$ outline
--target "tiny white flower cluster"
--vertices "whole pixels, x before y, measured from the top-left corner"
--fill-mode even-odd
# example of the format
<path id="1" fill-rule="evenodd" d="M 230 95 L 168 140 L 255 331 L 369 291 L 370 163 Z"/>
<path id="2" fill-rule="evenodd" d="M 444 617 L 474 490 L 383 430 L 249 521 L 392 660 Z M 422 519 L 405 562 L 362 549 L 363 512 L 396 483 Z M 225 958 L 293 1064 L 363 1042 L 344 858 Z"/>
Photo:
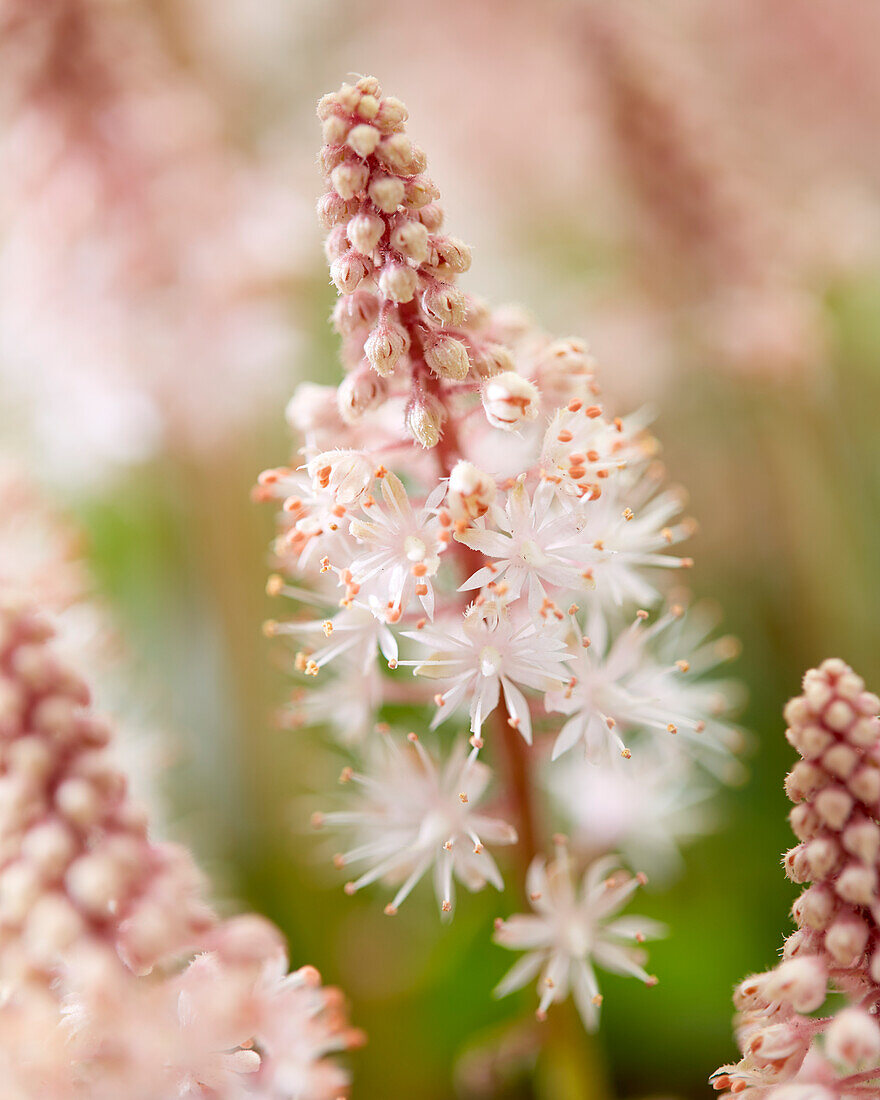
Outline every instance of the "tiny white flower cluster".
<path id="1" fill-rule="evenodd" d="M 318 682 L 296 693 L 284 722 L 330 726 L 356 752 L 363 744 L 368 761 L 345 772 L 360 793 L 358 805 L 315 820 L 354 831 L 355 843 L 336 863 L 362 867 L 349 892 L 382 879 L 399 888 L 385 911 L 392 914 L 431 867 L 442 912 L 451 914 L 453 878 L 472 889 L 501 884 L 499 868 L 484 847 L 518 842 L 524 864 L 531 862 L 529 897 L 539 916 L 513 918 L 499 926 L 498 942 L 530 951 L 501 988 L 505 992 L 539 975 L 540 1011 L 572 990 L 587 1027 L 596 1026 L 598 993 L 592 964 L 650 980 L 627 941 L 648 936 L 651 925 L 608 921 L 642 878 L 614 873 L 620 858 L 594 863 L 576 900 L 569 865 L 620 851 L 659 855 L 658 870 L 675 863 L 678 841 L 706 823 L 692 809 L 734 765 L 737 732 L 727 723 L 727 685 L 703 676 L 733 648 L 704 638 L 699 615 L 693 629 L 681 608 L 649 614 L 662 601 L 661 575 L 691 565 L 671 549 L 691 532 L 677 492 L 661 488 L 662 471 L 642 417 L 616 418 L 601 404 L 593 360 L 580 340 L 551 340 L 509 312 L 491 310 L 453 285 L 466 247 L 439 232 L 442 216 L 423 156 L 402 133 L 406 110 L 367 77 L 320 102 L 326 144 L 321 154 L 329 189 L 319 204 L 340 301 L 334 314 L 348 373 L 340 389 L 304 384 L 288 405 L 288 419 L 300 438 L 302 460 L 261 475 L 255 497 L 281 503 L 271 591 L 318 611 L 267 625 L 267 633 L 294 639 L 296 671 Z M 587 759 L 617 784 L 620 804 L 606 805 L 615 827 L 586 835 L 563 790 Z M 452 747 L 439 767 L 414 733 L 402 751 L 391 734 L 373 752 L 374 729 L 384 706 L 420 707 L 431 730 L 443 724 Z M 625 785 L 642 777 L 666 815 L 689 808 L 688 822 L 645 844 L 644 804 Z M 485 757 L 507 759 L 507 773 L 522 777 L 500 799 L 517 830 L 475 807 L 490 783 Z M 545 867 L 537 808 L 548 791 L 541 812 L 570 818 L 574 842 Z M 381 672 L 379 654 L 395 675 Z"/>

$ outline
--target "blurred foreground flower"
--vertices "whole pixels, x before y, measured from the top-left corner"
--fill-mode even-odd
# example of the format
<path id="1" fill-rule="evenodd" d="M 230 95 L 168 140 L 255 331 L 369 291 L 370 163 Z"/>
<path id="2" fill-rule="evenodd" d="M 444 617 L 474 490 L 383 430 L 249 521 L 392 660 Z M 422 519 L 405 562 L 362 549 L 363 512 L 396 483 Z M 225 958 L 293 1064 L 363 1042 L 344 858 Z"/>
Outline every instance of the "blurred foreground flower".
<path id="1" fill-rule="evenodd" d="M 186 850 L 149 840 L 146 818 L 127 795 L 126 780 L 109 759 L 110 730 L 88 710 L 89 688 L 56 656 L 48 623 L 5 587 L 0 596 L 0 753 L 3 775 L 0 802 L 0 980 L 4 993 L 0 1014 L 0 1075 L 12 1100 L 32 1100 L 36 1097 L 154 1100 L 159 1096 L 216 1097 L 260 1096 L 270 1100 L 335 1100 L 345 1085 L 345 1073 L 325 1056 L 353 1044 L 359 1037 L 347 1027 L 339 994 L 322 988 L 316 971 L 308 966 L 290 975 L 278 930 L 255 915 L 220 922 L 203 899 L 200 878 Z"/>
<path id="2" fill-rule="evenodd" d="M 363 745 L 368 761 L 342 771 L 359 794 L 341 811 L 315 815 L 315 823 L 354 831 L 354 846 L 336 857 L 338 867 L 360 863 L 366 870 L 345 888 L 351 893 L 382 878 L 397 891 L 385 911 L 391 916 L 431 868 L 441 912 L 451 914 L 453 877 L 473 890 L 501 883 L 498 846 L 518 838 L 519 868 L 539 917 L 512 917 L 497 933 L 506 947 L 534 948 L 501 991 L 511 990 L 541 972 L 540 1012 L 573 991 L 587 1027 L 595 1026 L 599 1010 L 592 963 L 649 980 L 629 939 L 647 936 L 648 926 L 606 921 L 644 877 L 614 874 L 619 856 L 592 866 L 582 900 L 576 902 L 567 853 L 544 870 L 544 787 L 536 765 L 556 743 L 554 769 L 579 768 L 585 740 L 600 768 L 650 752 L 656 764 L 683 756 L 704 790 L 731 765 L 739 737 L 729 721 L 726 684 L 699 679 L 726 651 L 682 630 L 683 608 L 653 618 L 636 600 L 655 605 L 663 596 L 659 577 L 692 564 L 671 551 L 692 529 L 680 516 L 681 495 L 661 489 L 662 471 L 643 416 L 615 417 L 602 405 L 593 358 L 579 339 L 552 340 L 514 310 L 493 310 L 457 285 L 470 263 L 469 247 L 446 232 L 424 154 L 405 134 L 406 108 L 368 76 L 320 100 L 326 192 L 317 203 L 332 277 L 340 296 L 333 317 L 347 374 L 338 389 L 304 384 L 288 404 L 288 419 L 303 441 L 302 462 L 262 473 L 254 495 L 282 504 L 270 594 L 285 595 L 308 609 L 300 618 L 266 623 L 266 633 L 294 641 L 294 669 L 320 687 L 297 690 L 284 724 L 328 723 L 354 752 Z M 402 753 L 380 715 L 384 706 L 406 706 L 407 722 L 443 731 L 452 748 L 431 754 L 417 731 Z M 502 781 L 493 787 L 484 755 L 501 769 Z M 607 833 L 592 847 L 590 858 L 607 853 Z M 393 676 L 379 671 L 380 654 Z"/>
<path id="3" fill-rule="evenodd" d="M 880 1094 L 880 886 L 880 700 L 844 662 L 833 658 L 805 675 L 802 695 L 790 701 L 785 710 L 788 739 L 802 757 L 786 779 L 786 790 L 795 805 L 789 818 L 800 843 L 783 858 L 787 875 L 795 882 L 809 884 L 791 909 L 799 929 L 786 939 L 782 961 L 774 970 L 745 979 L 736 990 L 737 1037 L 743 1056 L 738 1063 L 720 1068 L 712 1078 L 716 1089 L 729 1089 L 731 1094 L 780 1100 L 851 1100 Z M 828 1017 L 812 1016 L 834 991 L 844 995 L 845 1004 Z"/>

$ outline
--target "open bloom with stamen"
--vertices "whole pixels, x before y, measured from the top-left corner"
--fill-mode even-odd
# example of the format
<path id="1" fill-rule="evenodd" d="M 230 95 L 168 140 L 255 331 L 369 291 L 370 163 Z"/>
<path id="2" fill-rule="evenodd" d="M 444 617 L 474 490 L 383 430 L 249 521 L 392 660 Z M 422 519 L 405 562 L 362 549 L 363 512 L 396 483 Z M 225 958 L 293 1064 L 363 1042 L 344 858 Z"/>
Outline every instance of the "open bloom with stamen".
<path id="1" fill-rule="evenodd" d="M 324 638 L 326 644 L 300 651 L 297 655 L 297 668 L 309 675 L 316 675 L 321 668 L 338 657 L 348 654 L 358 654 L 365 673 L 370 670 L 380 651 L 390 665 L 396 665 L 398 651 L 396 638 L 387 626 L 380 607 L 353 600 L 332 618 L 302 622 L 267 623 L 267 632 L 270 636 L 286 634 L 305 639 Z"/>
<path id="2" fill-rule="evenodd" d="M 384 507 L 374 500 L 364 505 L 365 518 L 354 518 L 348 529 L 362 550 L 353 555 L 350 566 L 351 578 L 388 609 L 387 618 L 397 621 L 407 608 L 413 596 L 417 597 L 429 618 L 433 618 L 434 594 L 432 579 L 439 569 L 441 553 L 449 541 L 448 527 L 442 525 L 437 512 L 446 491 L 446 485 L 437 486 L 420 509 L 413 509 L 402 482 L 394 473 L 387 472 L 379 479 Z"/>
<path id="3" fill-rule="evenodd" d="M 531 744 L 532 726 L 529 704 L 519 685 L 541 692 L 562 688 L 566 680 L 565 662 L 570 659 L 563 639 L 547 630 L 542 631 L 533 618 L 515 619 L 505 605 L 475 603 L 470 606 L 459 623 L 447 629 L 435 626 L 404 635 L 433 649 L 431 655 L 423 660 L 400 661 L 401 665 L 414 665 L 414 674 L 441 680 L 451 680 L 453 684 L 435 698 L 438 708 L 431 728 L 436 727 L 465 701 L 469 699 L 470 730 L 479 739 L 484 721 L 497 706 L 502 692 L 511 724 Z"/>
<path id="4" fill-rule="evenodd" d="M 530 865 L 526 886 L 534 914 L 513 916 L 496 924 L 495 941 L 508 949 L 527 951 L 496 987 L 496 996 L 505 996 L 538 977 L 539 998 L 538 1018 L 543 1019 L 550 1004 L 565 1000 L 571 992 L 586 1028 L 594 1031 L 598 1024 L 601 998 L 593 964 L 614 973 L 631 975 L 652 986 L 657 981 L 643 969 L 644 952 L 634 945 L 665 934 L 663 927 L 650 919 L 636 916 L 613 919 L 645 879 L 643 875 L 633 876 L 619 870 L 619 861 L 613 856 L 590 865 L 577 891 L 565 845 L 559 844 L 556 857 L 549 865 L 541 856 Z"/>
<path id="5" fill-rule="evenodd" d="M 676 735 L 698 753 L 705 744 L 708 753 L 728 757 L 730 748 L 725 744 L 726 728 L 720 720 L 728 704 L 723 694 L 705 688 L 694 676 L 687 653 L 672 661 L 663 660 L 657 653 L 656 639 L 681 616 L 672 612 L 649 625 L 647 613 L 640 611 L 632 624 L 612 638 L 606 616 L 595 612 L 588 620 L 589 636 L 583 636 L 575 622 L 570 685 L 547 694 L 547 708 L 569 715 L 556 740 L 553 751 L 554 760 L 583 740 L 587 757 L 594 761 L 606 760 L 615 749 L 625 757 L 631 755 L 620 734 L 629 731 L 651 731 L 668 735 Z"/>
<path id="6" fill-rule="evenodd" d="M 400 749 L 390 736 L 386 736 L 369 776 L 346 770 L 342 778 L 360 787 L 360 808 L 316 816 L 316 823 L 353 828 L 358 844 L 335 860 L 339 866 L 361 863 L 369 868 L 345 888 L 350 893 L 380 879 L 402 883 L 385 911 L 392 915 L 426 873 L 433 867 L 435 892 L 443 914 L 451 914 L 454 903 L 454 878 L 474 892 L 489 883 L 502 890 L 503 882 L 494 860 L 483 844 L 513 844 L 517 832 L 505 822 L 478 812 L 475 807 L 486 791 L 491 775 L 489 768 L 476 759 L 477 749 L 467 752 L 459 741 L 442 767 L 437 765 L 414 734 L 409 735 L 410 746 Z"/>
<path id="7" fill-rule="evenodd" d="M 542 481 L 531 496 L 521 478 L 508 492 L 503 507 L 494 504 L 486 517 L 455 536 L 458 541 L 492 560 L 469 577 L 459 590 L 470 590 L 505 581 L 510 599 L 517 599 L 526 585 L 530 614 L 538 614 L 548 599 L 547 586 L 563 593 L 585 588 L 587 575 L 584 568 L 591 559 L 591 549 L 583 534 L 585 520 L 571 510 L 563 509 L 558 503 L 553 485 Z"/>

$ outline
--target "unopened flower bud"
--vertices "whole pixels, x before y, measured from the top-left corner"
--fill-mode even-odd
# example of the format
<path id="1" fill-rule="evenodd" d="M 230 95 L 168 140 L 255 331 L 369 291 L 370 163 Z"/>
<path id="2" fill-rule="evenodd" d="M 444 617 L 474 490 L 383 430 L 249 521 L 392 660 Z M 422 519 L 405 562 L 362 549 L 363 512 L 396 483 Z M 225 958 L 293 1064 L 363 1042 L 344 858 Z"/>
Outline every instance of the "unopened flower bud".
<path id="1" fill-rule="evenodd" d="M 365 292 L 356 292 L 350 296 L 341 298 L 337 303 L 333 312 L 333 322 L 336 329 L 342 336 L 347 337 L 355 335 L 361 330 L 372 325 L 378 313 L 379 307 L 375 295 Z"/>
<path id="2" fill-rule="evenodd" d="M 383 139 L 376 150 L 377 159 L 395 172 L 409 175 L 413 173 L 411 167 L 413 155 L 413 147 L 409 138 L 404 132 L 398 132 Z"/>
<path id="3" fill-rule="evenodd" d="M 451 380 L 462 380 L 467 376 L 470 366 L 467 349 L 463 342 L 451 336 L 441 335 L 429 342 L 425 348 L 424 355 L 425 361 L 431 370 L 440 377 Z"/>
<path id="4" fill-rule="evenodd" d="M 343 224 L 355 213 L 356 203 L 342 199 L 336 192 L 327 192 L 318 200 L 317 209 L 318 221 L 322 228 L 329 230 L 338 225 Z"/>
<path id="5" fill-rule="evenodd" d="M 333 228 L 327 236 L 324 245 L 325 255 L 330 263 L 344 255 L 349 251 L 349 243 L 345 226 L 340 225 Z"/>
<path id="6" fill-rule="evenodd" d="M 428 256 L 428 229 L 419 221 L 407 220 L 396 226 L 391 235 L 391 243 L 401 254 L 418 263 L 423 262 Z"/>
<path id="7" fill-rule="evenodd" d="M 433 247 L 437 254 L 438 262 L 443 264 L 455 273 L 463 273 L 471 267 L 471 252 L 470 247 L 458 238 L 450 237 L 435 237 L 432 242 Z"/>
<path id="8" fill-rule="evenodd" d="M 347 137 L 347 144 L 358 156 L 365 158 L 371 155 L 376 149 L 381 137 L 380 133 L 374 126 L 364 123 L 353 127 Z"/>
<path id="9" fill-rule="evenodd" d="M 349 130 L 349 123 L 343 118 L 335 114 L 327 117 L 324 121 L 322 127 L 322 136 L 325 143 L 336 145 L 343 143 L 345 140 Z"/>
<path id="10" fill-rule="evenodd" d="M 388 95 L 380 101 L 375 121 L 376 125 L 387 131 L 394 130 L 405 122 L 408 116 L 408 111 L 405 105 L 398 99 Z"/>
<path id="11" fill-rule="evenodd" d="M 418 273 L 406 264 L 386 263 L 382 269 L 379 280 L 380 291 L 389 299 L 401 303 L 412 301 L 418 287 Z"/>
<path id="12" fill-rule="evenodd" d="M 350 424 L 356 423 L 366 411 L 383 403 L 387 395 L 387 384 L 367 365 L 348 374 L 337 389 L 338 410 L 344 421 Z"/>
<path id="13" fill-rule="evenodd" d="M 435 447 L 440 439 L 446 414 L 443 404 L 433 395 L 418 391 L 410 400 L 407 406 L 405 416 L 406 427 L 414 439 L 423 447 L 427 449 Z"/>
<path id="14" fill-rule="evenodd" d="M 403 181 L 395 177 L 379 177 L 372 180 L 369 185 L 369 196 L 376 207 L 384 213 L 391 214 L 397 211 L 405 196 L 405 187 Z"/>
<path id="15" fill-rule="evenodd" d="M 422 307 L 427 316 L 440 325 L 460 326 L 464 323 L 468 310 L 468 303 L 467 296 L 457 288 L 449 284 L 440 282 L 433 282 L 425 291 L 422 296 Z"/>
<path id="16" fill-rule="evenodd" d="M 875 1067 L 880 1059 L 880 1028 L 876 1019 L 860 1008 L 848 1007 L 840 1011 L 832 1021 L 825 1034 L 825 1049 L 832 1061 L 839 1063 L 854 1071 Z"/>
<path id="17" fill-rule="evenodd" d="M 485 514 L 495 499 L 496 493 L 496 484 L 494 479 L 469 462 L 461 460 L 453 468 L 450 474 L 447 501 L 453 519 L 469 522 Z"/>
<path id="18" fill-rule="evenodd" d="M 439 198 L 439 192 L 436 186 L 426 177 L 421 175 L 406 181 L 404 189 L 405 201 L 411 209 L 418 210 Z"/>
<path id="19" fill-rule="evenodd" d="M 365 164 L 345 163 L 335 167 L 331 173 L 331 182 L 337 194 L 344 200 L 351 200 L 366 187 L 369 177 L 369 171 Z"/>
<path id="20" fill-rule="evenodd" d="M 429 232 L 436 232 L 441 228 L 443 221 L 444 215 L 442 207 L 436 203 L 431 203 L 422 207 L 418 212 L 419 219 Z"/>
<path id="21" fill-rule="evenodd" d="M 333 262 L 330 267 L 331 279 L 341 294 L 352 294 L 371 270 L 372 266 L 369 261 L 352 250 Z"/>
<path id="22" fill-rule="evenodd" d="M 329 490 L 337 502 L 343 506 L 353 503 L 367 490 L 373 479 L 374 470 L 372 464 L 365 454 L 352 450 L 337 449 L 320 453 L 308 462 L 307 471 L 316 489 Z"/>
<path id="23" fill-rule="evenodd" d="M 823 1004 L 826 997 L 827 987 L 827 974 L 825 966 L 821 958 L 816 956 L 788 959 L 767 975 L 763 989 L 770 1000 L 777 1000 L 789 1005 L 797 1012 L 803 1014 L 813 1012 Z"/>
<path id="24" fill-rule="evenodd" d="M 479 378 L 487 379 L 504 372 L 514 371 L 514 360 L 510 351 L 504 344 L 488 342 L 477 345 L 472 354 L 472 363 L 474 372 Z M 473 317 L 469 322 L 473 325 Z"/>
<path id="25" fill-rule="evenodd" d="M 864 951 L 868 941 L 869 932 L 864 920 L 854 915 L 835 920 L 826 931 L 824 937 L 825 948 L 832 959 L 840 965 L 846 967 L 852 966 Z"/>
<path id="26" fill-rule="evenodd" d="M 366 213 L 360 213 L 350 220 L 346 228 L 347 237 L 353 249 L 359 253 L 366 256 L 371 255 L 377 246 L 385 230 L 385 223 L 378 216 Z"/>
<path id="27" fill-rule="evenodd" d="M 565 404 L 581 390 L 585 381 L 593 377 L 595 370 L 595 362 L 586 345 L 581 339 L 569 338 L 552 342 L 538 355 L 535 367 L 536 378 L 543 393 L 555 404 Z"/>
<path id="28" fill-rule="evenodd" d="M 410 344 L 410 338 L 406 329 L 398 323 L 383 317 L 371 331 L 364 345 L 364 353 L 372 368 L 381 376 L 391 375 L 402 355 L 408 351 Z"/>
<path id="29" fill-rule="evenodd" d="M 487 419 L 492 426 L 506 430 L 517 429 L 522 423 L 536 418 L 539 410 L 539 393 L 534 384 L 512 371 L 506 371 L 488 380 L 484 385 L 482 391 L 482 402 Z"/>

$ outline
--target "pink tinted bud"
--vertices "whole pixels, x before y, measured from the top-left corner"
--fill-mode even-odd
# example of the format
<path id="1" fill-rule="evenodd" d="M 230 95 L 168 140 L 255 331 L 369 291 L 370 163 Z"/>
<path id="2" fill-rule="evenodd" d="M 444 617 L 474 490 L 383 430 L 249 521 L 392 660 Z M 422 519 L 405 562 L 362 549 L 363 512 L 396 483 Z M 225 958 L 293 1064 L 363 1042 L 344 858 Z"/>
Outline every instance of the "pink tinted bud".
<path id="1" fill-rule="evenodd" d="M 452 272 L 457 274 L 467 271 L 471 265 L 471 251 L 468 245 L 459 239 L 452 237 L 433 237 L 431 244 L 437 258 L 436 263 L 444 265 Z"/>
<path id="2" fill-rule="evenodd" d="M 815 796 L 814 803 L 816 811 L 825 824 L 836 831 L 841 829 L 847 820 L 853 807 L 853 801 L 850 795 L 841 787 L 834 786 L 822 790 Z"/>
<path id="3" fill-rule="evenodd" d="M 343 199 L 336 192 L 328 192 L 318 200 L 317 209 L 318 220 L 323 229 L 329 230 L 338 225 L 344 224 L 354 214 L 356 205 Z"/>
<path id="4" fill-rule="evenodd" d="M 315 429 L 337 427 L 338 423 L 336 388 L 331 386 L 324 386 L 313 383 L 300 383 L 286 406 L 285 415 L 288 424 L 296 430 L 305 433 Z"/>
<path id="5" fill-rule="evenodd" d="M 407 429 L 414 439 L 423 447 L 427 449 L 433 448 L 439 443 L 446 414 L 444 406 L 436 397 L 420 390 L 412 396 L 406 408 L 405 419 Z"/>
<path id="6" fill-rule="evenodd" d="M 461 460 L 453 468 L 450 474 L 447 501 L 453 519 L 469 522 L 485 514 L 495 499 L 496 493 L 496 485 L 494 479 L 469 462 Z"/>
<path id="7" fill-rule="evenodd" d="M 389 300 L 401 303 L 409 302 L 414 298 L 419 282 L 417 271 L 407 265 L 395 263 L 386 263 L 381 272 L 379 279 L 379 287 L 381 291 Z"/>
<path id="8" fill-rule="evenodd" d="M 366 256 L 371 255 L 377 246 L 385 230 L 385 222 L 378 216 L 366 213 L 360 213 L 350 220 L 346 228 L 347 237 L 353 249 L 359 253 Z"/>
<path id="9" fill-rule="evenodd" d="M 418 263 L 423 262 L 428 256 L 428 232 L 426 228 L 420 221 L 408 220 L 397 225 L 391 235 L 391 244 L 399 252 L 406 257 Z"/>
<path id="10" fill-rule="evenodd" d="M 365 493 L 373 479 L 374 471 L 373 466 L 367 456 L 357 451 L 339 449 L 323 452 L 311 459 L 307 465 L 307 471 L 316 489 L 327 489 L 338 503 L 344 506 L 352 503 Z"/>
<path id="11" fill-rule="evenodd" d="M 332 280 L 341 294 L 349 295 L 353 293 L 372 269 L 371 262 L 352 250 L 333 262 L 330 267 L 330 274 Z"/>
<path id="12" fill-rule="evenodd" d="M 408 111 L 405 105 L 398 99 L 388 95 L 380 101 L 375 119 L 375 124 L 387 132 L 400 127 L 406 120 L 408 116 Z"/>
<path id="13" fill-rule="evenodd" d="M 832 1061 L 844 1065 L 852 1072 L 875 1067 L 880 1059 L 880 1028 L 875 1018 L 862 1009 L 854 1007 L 848 1007 L 839 1012 L 829 1026 L 825 1034 L 825 1050 Z"/>
<path id="14" fill-rule="evenodd" d="M 467 376 L 470 366 L 467 349 L 463 342 L 451 336 L 441 335 L 429 341 L 424 351 L 425 361 L 431 370 L 440 377 L 445 379 L 461 381 Z"/>
<path id="15" fill-rule="evenodd" d="M 333 228 L 326 238 L 324 247 L 327 260 L 331 263 L 347 253 L 349 250 L 349 243 L 345 226 L 340 225 Z"/>
<path id="16" fill-rule="evenodd" d="M 501 373 L 514 370 L 514 360 L 510 351 L 504 344 L 487 342 L 478 345 L 472 353 L 472 361 L 474 373 L 483 379 L 487 379 Z"/>
<path id="17" fill-rule="evenodd" d="M 429 232 L 436 232 L 441 228 L 444 218 L 444 214 L 441 206 L 436 203 L 431 203 L 422 207 L 418 212 L 419 219 Z"/>
<path id="18" fill-rule="evenodd" d="M 398 132 L 390 136 L 383 138 L 376 149 L 376 156 L 378 160 L 396 173 L 411 175 L 419 170 L 413 163 L 413 145 L 408 136 L 402 132 Z"/>
<path id="19" fill-rule="evenodd" d="M 877 874 L 873 867 L 868 867 L 861 864 L 853 863 L 846 867 L 836 880 L 835 887 L 837 894 L 844 900 L 852 904 L 868 907 L 877 902 Z"/>
<path id="20" fill-rule="evenodd" d="M 322 135 L 323 141 L 327 144 L 338 145 L 344 142 L 349 131 L 349 123 L 343 118 L 335 114 L 331 114 L 323 121 L 322 130 Z"/>
<path id="21" fill-rule="evenodd" d="M 334 168 L 330 175 L 331 182 L 337 194 L 344 200 L 351 200 L 361 192 L 367 185 L 369 177 L 369 170 L 364 164 L 344 163 Z"/>
<path id="22" fill-rule="evenodd" d="M 506 430 L 514 430 L 524 423 L 537 417 L 539 410 L 539 393 L 534 384 L 512 371 L 507 371 L 493 377 L 484 384 L 482 391 L 482 402 L 487 419 L 492 426 Z"/>
<path id="23" fill-rule="evenodd" d="M 363 329 L 372 325 L 377 317 L 379 308 L 375 295 L 364 291 L 355 293 L 338 301 L 333 312 L 333 323 L 340 335 L 347 337 L 356 335 Z"/>
<path id="24" fill-rule="evenodd" d="M 360 420 L 366 411 L 383 403 L 387 395 L 387 383 L 368 366 L 356 369 L 346 376 L 338 388 L 337 395 L 339 413 L 346 423 L 353 424 Z"/>
<path id="25" fill-rule="evenodd" d="M 827 971 L 821 958 L 808 956 L 785 961 L 768 974 L 764 988 L 769 999 L 780 1001 L 791 1006 L 797 1013 L 810 1013 L 819 1008 L 824 1002 L 827 992 Z"/>
<path id="26" fill-rule="evenodd" d="M 442 326 L 449 325 L 457 327 L 463 324 L 466 318 L 468 310 L 468 301 L 466 295 L 455 287 L 443 282 L 432 282 L 424 292 L 422 296 L 422 307 L 426 315 L 436 323 Z"/>
<path id="27" fill-rule="evenodd" d="M 828 926 L 836 908 L 836 901 L 831 891 L 826 886 L 812 886 L 802 894 L 795 902 L 792 908 L 792 912 L 798 924 L 804 925 L 816 931 L 822 931 Z"/>
<path id="28" fill-rule="evenodd" d="M 850 854 L 857 856 L 864 864 L 875 864 L 880 850 L 880 826 L 868 819 L 863 819 L 849 824 L 843 834 L 842 839 L 843 846 Z"/>
<path id="29" fill-rule="evenodd" d="M 386 376 L 392 373 L 403 355 L 408 351 L 410 344 L 409 334 L 403 326 L 394 321 L 382 318 L 373 329 L 364 344 L 364 352 L 373 369 L 381 376 Z"/>
<path id="30" fill-rule="evenodd" d="M 761 1063 L 773 1062 L 790 1057 L 807 1043 L 797 1027 L 790 1023 L 781 1024 L 772 1024 L 759 1030 L 749 1041 L 748 1048 L 749 1052 Z"/>
<path id="31" fill-rule="evenodd" d="M 824 937 L 824 946 L 834 961 L 843 967 L 850 967 L 860 958 L 868 942 L 869 931 L 863 920 L 854 915 L 837 919 L 826 931 Z"/>
<path id="32" fill-rule="evenodd" d="M 419 176 L 406 181 L 404 189 L 405 203 L 413 210 L 418 210 L 431 203 L 439 197 L 439 192 L 435 185 L 426 176 Z"/>

